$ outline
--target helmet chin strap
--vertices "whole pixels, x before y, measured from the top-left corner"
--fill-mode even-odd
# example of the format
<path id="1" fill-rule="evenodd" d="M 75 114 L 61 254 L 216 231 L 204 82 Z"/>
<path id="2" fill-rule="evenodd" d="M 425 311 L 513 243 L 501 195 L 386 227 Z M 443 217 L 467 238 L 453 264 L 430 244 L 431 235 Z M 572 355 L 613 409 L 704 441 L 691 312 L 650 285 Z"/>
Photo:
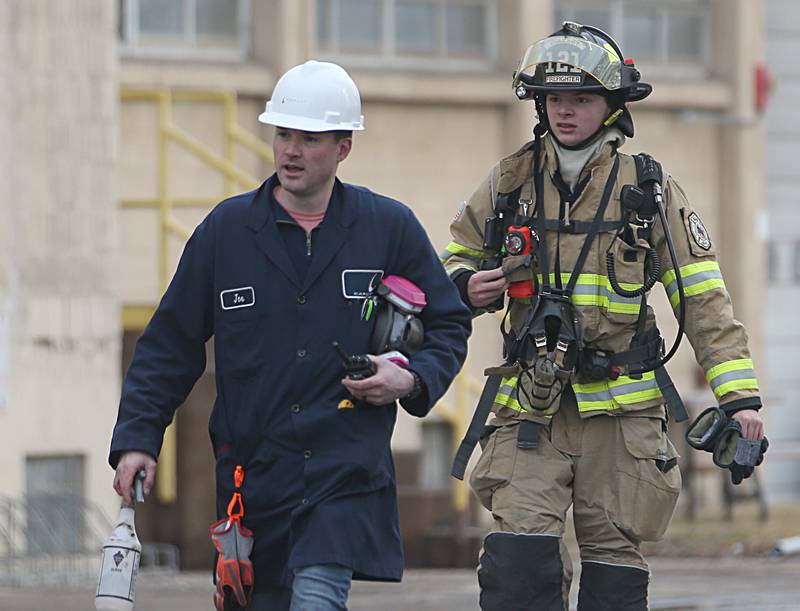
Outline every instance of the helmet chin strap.
<path id="1" fill-rule="evenodd" d="M 582 150 L 589 147 L 597 141 L 607 129 L 607 125 L 601 124 L 601 126 L 590 136 L 579 143 L 572 145 L 568 145 L 560 141 L 551 129 L 551 135 L 563 149 L 573 151 Z"/>

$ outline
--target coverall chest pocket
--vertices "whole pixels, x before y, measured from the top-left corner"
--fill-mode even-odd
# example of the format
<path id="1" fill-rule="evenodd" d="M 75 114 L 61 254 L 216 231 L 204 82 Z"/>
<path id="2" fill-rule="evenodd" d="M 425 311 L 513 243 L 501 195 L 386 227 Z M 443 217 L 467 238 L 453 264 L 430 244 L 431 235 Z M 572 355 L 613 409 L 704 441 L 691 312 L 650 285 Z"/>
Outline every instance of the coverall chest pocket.
<path id="1" fill-rule="evenodd" d="M 269 321 L 269 314 L 251 307 L 238 310 L 223 311 L 218 314 L 215 333 L 215 350 L 216 366 L 223 375 L 238 378 L 248 378 L 267 365 L 267 325 Z"/>

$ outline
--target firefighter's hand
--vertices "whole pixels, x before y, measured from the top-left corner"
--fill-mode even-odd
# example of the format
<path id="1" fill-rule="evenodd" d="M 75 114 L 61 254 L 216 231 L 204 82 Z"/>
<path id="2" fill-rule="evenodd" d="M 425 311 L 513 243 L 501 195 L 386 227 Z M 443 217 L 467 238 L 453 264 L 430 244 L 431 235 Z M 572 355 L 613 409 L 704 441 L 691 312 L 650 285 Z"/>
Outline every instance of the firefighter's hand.
<path id="1" fill-rule="evenodd" d="M 484 307 L 496 302 L 501 295 L 508 289 L 510 283 L 504 275 L 502 267 L 491 270 L 478 271 L 469 278 L 467 285 L 467 292 L 469 300 L 472 306 L 476 308 Z"/>
<path id="2" fill-rule="evenodd" d="M 735 413 L 732 418 L 738 421 L 741 426 L 743 439 L 760 440 L 764 438 L 764 423 L 758 411 L 750 409 L 746 409 Z"/>
<path id="3" fill-rule="evenodd" d="M 149 495 L 153 485 L 156 471 L 156 461 L 153 457 L 146 453 L 134 451 L 130 451 L 123 454 L 118 462 L 113 486 L 116 492 L 122 497 L 125 505 L 133 505 L 134 487 L 134 478 L 137 472 L 141 469 L 145 469 L 146 476 L 143 482 L 143 490 L 145 495 Z"/>
<path id="4" fill-rule="evenodd" d="M 410 372 L 385 358 L 368 355 L 376 366 L 376 373 L 368 378 L 361 380 L 342 379 L 342 383 L 356 399 L 361 399 L 372 405 L 383 405 L 390 404 L 407 395 L 413 390 L 414 378 Z"/>

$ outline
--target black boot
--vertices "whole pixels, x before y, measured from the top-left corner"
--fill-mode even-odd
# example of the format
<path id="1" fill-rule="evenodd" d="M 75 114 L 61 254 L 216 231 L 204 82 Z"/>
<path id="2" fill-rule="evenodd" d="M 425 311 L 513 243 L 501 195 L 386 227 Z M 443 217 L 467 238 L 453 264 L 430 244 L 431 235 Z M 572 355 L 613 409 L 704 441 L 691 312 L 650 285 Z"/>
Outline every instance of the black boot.
<path id="1" fill-rule="evenodd" d="M 647 599 L 649 580 L 649 573 L 646 569 L 630 566 L 607 564 L 596 562 L 588 561 L 582 563 L 578 604 L 578 611 L 648 611 Z"/>

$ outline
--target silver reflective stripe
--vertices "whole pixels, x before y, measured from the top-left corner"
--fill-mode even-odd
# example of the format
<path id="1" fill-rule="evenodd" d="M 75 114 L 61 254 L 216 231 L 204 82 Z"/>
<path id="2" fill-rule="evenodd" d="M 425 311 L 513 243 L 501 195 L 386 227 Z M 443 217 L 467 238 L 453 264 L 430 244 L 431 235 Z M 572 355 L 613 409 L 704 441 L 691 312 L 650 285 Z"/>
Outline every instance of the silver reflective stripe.
<path id="1" fill-rule="evenodd" d="M 697 272 L 689 275 L 683 275 L 685 271 L 681 268 L 684 291 L 693 286 L 698 285 L 704 282 L 715 280 L 723 280 L 720 269 L 709 270 Z M 678 289 L 677 280 L 673 279 L 664 287 L 670 300 L 677 293 Z M 698 294 L 698 292 L 691 292 L 691 294 Z"/>
<path id="2" fill-rule="evenodd" d="M 753 369 L 747 368 L 749 369 L 742 369 L 724 372 L 712 378 L 709 382 L 712 389 L 716 390 L 720 386 L 731 381 L 743 379 L 755 379 L 756 377 Z"/>

